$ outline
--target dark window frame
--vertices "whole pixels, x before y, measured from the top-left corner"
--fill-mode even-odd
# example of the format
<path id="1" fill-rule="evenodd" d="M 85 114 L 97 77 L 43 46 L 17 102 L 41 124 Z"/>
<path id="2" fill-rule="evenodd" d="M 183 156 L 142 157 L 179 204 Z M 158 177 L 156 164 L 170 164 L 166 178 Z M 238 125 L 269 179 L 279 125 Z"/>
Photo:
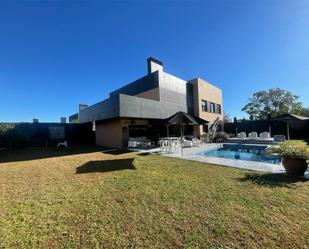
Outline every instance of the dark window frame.
<path id="1" fill-rule="evenodd" d="M 211 113 L 215 113 L 216 109 L 215 104 L 216 103 L 210 102 L 210 108 L 209 112 Z"/>
<path id="2" fill-rule="evenodd" d="M 208 101 L 204 100 L 202 100 L 202 111 L 207 112 L 208 112 Z"/>
<path id="3" fill-rule="evenodd" d="M 217 106 L 217 112 L 218 114 L 222 114 L 222 108 L 220 104 L 216 104 Z"/>
<path id="4" fill-rule="evenodd" d="M 204 125 L 203 126 L 203 131 L 204 133 L 208 133 L 208 125 L 206 124 Z"/>
<path id="5" fill-rule="evenodd" d="M 222 108 L 221 104 L 219 104 L 205 100 L 202 99 L 201 102 L 202 100 L 202 111 L 205 112 L 220 114 L 222 114 Z"/>

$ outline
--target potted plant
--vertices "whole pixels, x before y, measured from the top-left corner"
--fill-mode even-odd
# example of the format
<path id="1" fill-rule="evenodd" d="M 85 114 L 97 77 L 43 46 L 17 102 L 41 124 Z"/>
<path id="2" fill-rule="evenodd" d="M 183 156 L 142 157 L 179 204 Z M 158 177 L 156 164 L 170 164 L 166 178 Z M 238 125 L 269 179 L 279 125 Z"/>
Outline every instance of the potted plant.
<path id="1" fill-rule="evenodd" d="M 287 174 L 290 175 L 303 176 L 308 166 L 307 161 L 305 161 L 309 159 L 309 150 L 307 146 L 306 145 L 302 145 L 294 144 L 289 142 L 285 142 L 279 146 L 272 147 L 269 152 L 274 155 L 279 155 L 283 158 L 282 163 L 285 169 Z"/>

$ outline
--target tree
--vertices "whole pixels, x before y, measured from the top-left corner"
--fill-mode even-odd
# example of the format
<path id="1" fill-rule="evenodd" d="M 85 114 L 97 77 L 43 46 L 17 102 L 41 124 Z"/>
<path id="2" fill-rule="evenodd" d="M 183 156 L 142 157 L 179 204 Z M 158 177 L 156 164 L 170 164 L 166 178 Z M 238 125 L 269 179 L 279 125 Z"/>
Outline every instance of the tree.
<path id="1" fill-rule="evenodd" d="M 307 117 L 309 117 L 309 108 L 302 108 L 301 113 L 300 111 L 300 115 Z"/>
<path id="2" fill-rule="evenodd" d="M 247 104 L 241 109 L 251 116 L 251 118 L 255 120 L 258 119 L 267 119 L 268 112 L 272 116 L 276 116 L 285 113 L 300 114 L 303 109 L 301 102 L 298 102 L 298 96 L 294 95 L 289 91 L 277 88 L 267 90 L 266 92 L 265 90 L 259 91 L 253 94 L 253 98 L 249 98 Z"/>
<path id="3" fill-rule="evenodd" d="M 224 118 L 223 116 L 224 123 L 228 123 L 231 122 L 231 118 L 230 117 L 228 114 L 224 113 Z"/>

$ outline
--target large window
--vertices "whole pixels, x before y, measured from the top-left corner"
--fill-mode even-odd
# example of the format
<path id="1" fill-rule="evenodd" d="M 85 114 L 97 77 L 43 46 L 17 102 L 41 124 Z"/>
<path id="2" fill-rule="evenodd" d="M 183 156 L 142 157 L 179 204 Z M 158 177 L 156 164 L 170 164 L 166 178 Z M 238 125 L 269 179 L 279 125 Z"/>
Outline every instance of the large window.
<path id="1" fill-rule="evenodd" d="M 216 113 L 221 114 L 222 113 L 221 106 L 220 104 L 216 104 Z"/>
<path id="2" fill-rule="evenodd" d="M 215 113 L 215 104 L 211 102 L 210 104 L 210 108 L 209 112 L 214 113 Z"/>
<path id="3" fill-rule="evenodd" d="M 148 135 L 148 126 L 144 125 L 129 125 L 129 137 L 143 137 L 143 136 L 147 137 Z"/>
<path id="4" fill-rule="evenodd" d="M 207 112 L 208 110 L 208 102 L 204 100 L 202 100 L 202 111 Z"/>
<path id="5" fill-rule="evenodd" d="M 215 104 L 215 103 L 204 100 L 202 100 L 202 111 L 207 112 L 220 114 L 222 113 L 222 109 L 220 104 Z"/>

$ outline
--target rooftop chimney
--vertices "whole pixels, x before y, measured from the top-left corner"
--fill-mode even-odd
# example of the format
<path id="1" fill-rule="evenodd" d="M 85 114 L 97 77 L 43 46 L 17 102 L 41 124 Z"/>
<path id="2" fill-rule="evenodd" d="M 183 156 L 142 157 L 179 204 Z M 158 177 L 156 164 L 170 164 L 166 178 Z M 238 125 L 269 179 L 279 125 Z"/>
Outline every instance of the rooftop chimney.
<path id="1" fill-rule="evenodd" d="M 83 104 L 79 104 L 79 112 L 87 108 L 88 106 L 89 105 Z"/>
<path id="2" fill-rule="evenodd" d="M 163 71 L 163 63 L 160 61 L 152 57 L 149 57 L 147 60 L 148 74 L 150 74 L 156 71 Z"/>

